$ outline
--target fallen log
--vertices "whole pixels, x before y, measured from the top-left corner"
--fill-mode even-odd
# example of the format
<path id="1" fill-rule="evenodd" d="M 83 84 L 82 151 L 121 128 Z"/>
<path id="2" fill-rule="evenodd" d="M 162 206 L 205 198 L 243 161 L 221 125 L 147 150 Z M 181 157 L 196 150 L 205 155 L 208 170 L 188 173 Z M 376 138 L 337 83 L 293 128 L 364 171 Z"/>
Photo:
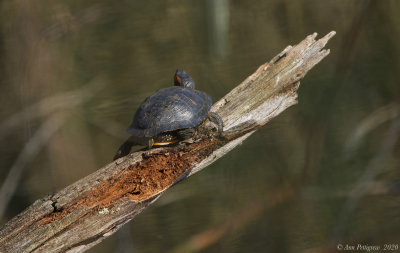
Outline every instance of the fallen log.
<path id="1" fill-rule="evenodd" d="M 297 45 L 287 47 L 270 61 L 260 66 L 257 71 L 212 106 L 211 111 L 217 112 L 224 120 L 224 131 L 222 137 L 198 137 L 194 143 L 139 151 L 117 160 L 54 194 L 38 200 L 24 211 L 12 219 L 0 229 L 0 252 L 83 252 L 111 235 L 157 199 L 163 192 L 180 180 L 201 170 L 240 144 L 260 127 L 289 107 L 297 103 L 297 90 L 301 80 L 309 70 L 329 54 L 329 49 L 323 49 L 330 38 L 336 34 L 333 30 L 320 40 L 315 40 L 317 33 L 311 35 Z"/>

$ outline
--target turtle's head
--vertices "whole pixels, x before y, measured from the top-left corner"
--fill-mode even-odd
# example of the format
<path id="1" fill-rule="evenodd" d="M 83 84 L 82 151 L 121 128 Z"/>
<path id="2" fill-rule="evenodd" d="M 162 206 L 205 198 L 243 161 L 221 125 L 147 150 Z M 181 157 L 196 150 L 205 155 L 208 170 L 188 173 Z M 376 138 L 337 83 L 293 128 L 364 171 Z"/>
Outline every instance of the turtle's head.
<path id="1" fill-rule="evenodd" d="M 195 89 L 195 83 L 191 77 L 184 71 L 181 69 L 177 69 L 177 70 L 174 76 L 174 85 L 183 87 Z"/>

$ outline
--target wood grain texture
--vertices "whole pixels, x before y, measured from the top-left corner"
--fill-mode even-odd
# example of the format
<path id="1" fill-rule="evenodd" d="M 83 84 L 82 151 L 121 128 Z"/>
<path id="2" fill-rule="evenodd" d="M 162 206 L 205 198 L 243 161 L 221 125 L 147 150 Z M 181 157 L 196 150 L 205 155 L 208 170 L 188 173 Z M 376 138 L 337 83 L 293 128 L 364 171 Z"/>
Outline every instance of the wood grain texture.
<path id="1" fill-rule="evenodd" d="M 194 143 L 136 152 L 119 159 L 52 195 L 47 196 L 35 202 L 23 212 L 12 219 L 0 229 L 0 252 L 83 252 L 112 234 L 153 202 L 166 190 L 178 181 L 201 170 L 240 144 L 260 127 L 289 107 L 297 102 L 297 90 L 301 80 L 309 70 L 329 54 L 329 50 L 324 48 L 329 39 L 334 36 L 336 32 L 331 32 L 317 41 L 316 34 L 311 35 L 297 45 L 288 47 L 270 61 L 259 67 L 257 71 L 212 106 L 211 110 L 218 113 L 224 121 L 224 135 L 220 138 L 209 136 L 197 136 Z"/>

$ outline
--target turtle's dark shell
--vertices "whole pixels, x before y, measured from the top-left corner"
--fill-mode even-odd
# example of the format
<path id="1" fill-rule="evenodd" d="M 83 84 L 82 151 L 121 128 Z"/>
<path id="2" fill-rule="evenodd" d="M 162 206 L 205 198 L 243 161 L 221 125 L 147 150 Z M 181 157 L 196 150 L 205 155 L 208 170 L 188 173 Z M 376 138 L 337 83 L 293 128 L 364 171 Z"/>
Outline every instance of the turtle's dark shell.
<path id="1" fill-rule="evenodd" d="M 175 86 L 159 90 L 154 94 L 145 99 L 136 112 L 132 123 L 126 132 L 138 137 L 153 137 L 161 133 L 198 126 L 203 121 L 208 114 L 212 103 L 211 97 L 207 94 L 203 92 L 189 88 Z"/>

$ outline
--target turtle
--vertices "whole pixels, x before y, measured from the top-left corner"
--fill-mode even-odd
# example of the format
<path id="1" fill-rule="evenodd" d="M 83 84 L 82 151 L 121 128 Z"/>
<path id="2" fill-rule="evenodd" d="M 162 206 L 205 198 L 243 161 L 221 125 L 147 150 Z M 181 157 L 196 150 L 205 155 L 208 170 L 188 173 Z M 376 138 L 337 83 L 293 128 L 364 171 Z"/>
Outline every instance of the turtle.
<path id="1" fill-rule="evenodd" d="M 174 80 L 174 86 L 161 89 L 145 99 L 141 104 L 134 115 L 133 121 L 126 131 L 131 135 L 120 147 L 112 160 L 128 155 L 132 147 L 136 145 L 145 146 L 149 149 L 155 146 L 160 146 L 172 144 L 189 139 L 194 136 L 200 125 L 207 119 L 214 124 L 217 134 L 220 136 L 223 130 L 223 122 L 221 117 L 215 112 L 210 112 L 212 101 L 211 96 L 204 92 L 195 89 L 195 82 L 184 70 L 180 69 L 175 71 Z"/>

